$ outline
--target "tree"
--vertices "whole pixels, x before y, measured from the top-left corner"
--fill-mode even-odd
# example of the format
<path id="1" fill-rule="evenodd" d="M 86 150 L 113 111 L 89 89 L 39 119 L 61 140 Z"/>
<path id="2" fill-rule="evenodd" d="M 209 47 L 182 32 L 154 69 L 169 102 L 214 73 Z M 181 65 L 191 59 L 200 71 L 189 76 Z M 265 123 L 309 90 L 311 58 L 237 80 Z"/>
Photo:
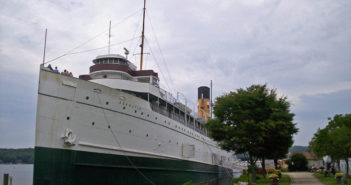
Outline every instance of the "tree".
<path id="1" fill-rule="evenodd" d="M 279 167 L 278 166 L 278 159 L 285 157 L 289 149 L 293 143 L 293 134 L 297 133 L 298 131 L 295 124 L 291 121 L 293 121 L 294 114 L 290 113 L 290 103 L 288 102 L 286 97 L 282 97 L 274 101 L 271 105 L 272 113 L 270 117 L 270 120 L 267 125 L 267 132 L 264 138 L 263 146 L 264 144 L 264 150 L 261 155 L 262 159 L 262 166 L 265 174 L 266 173 L 265 168 L 265 164 L 264 162 L 266 158 L 274 160 L 275 168 Z"/>
<path id="2" fill-rule="evenodd" d="M 216 98 L 214 110 L 215 119 L 210 120 L 206 125 L 208 129 L 210 137 L 217 141 L 222 148 L 229 151 L 233 151 L 237 154 L 244 154 L 250 166 L 252 177 L 252 181 L 256 182 L 255 169 L 256 161 L 261 158 L 265 151 L 265 147 L 269 145 L 275 145 L 274 140 L 267 140 L 273 135 L 274 131 L 280 132 L 279 128 L 287 122 L 286 120 L 292 119 L 293 114 L 290 114 L 288 110 L 289 105 L 284 97 L 278 99 L 275 90 L 268 89 L 265 85 L 253 85 L 245 89 L 239 89 L 235 92 L 231 92 L 220 97 Z M 296 129 L 294 123 L 291 126 Z M 289 119 L 282 119 L 289 116 Z M 271 147 L 272 151 L 275 147 Z M 287 142 L 290 147 L 291 144 Z"/>
<path id="3" fill-rule="evenodd" d="M 289 171 L 305 171 L 307 170 L 307 166 L 308 162 L 306 158 L 303 154 L 297 153 L 295 154 L 293 154 L 291 158 L 288 162 L 288 167 Z"/>
<path id="4" fill-rule="evenodd" d="M 340 114 L 336 114 L 333 119 L 329 118 L 329 122 L 327 126 L 323 129 L 319 129 L 314 135 L 310 142 L 309 146 L 317 156 L 322 157 L 328 155 L 334 160 L 340 161 L 340 159 L 344 159 L 346 163 L 346 170 L 348 175 L 349 169 L 348 159 L 351 154 L 351 114 L 346 114 L 344 115 Z M 339 169 L 340 171 L 340 166 Z"/>
<path id="5" fill-rule="evenodd" d="M 330 120 L 327 127 L 330 131 L 329 133 L 330 137 L 332 140 L 332 144 L 338 151 L 339 155 L 341 155 L 345 161 L 346 163 L 346 174 L 349 174 L 349 165 L 348 160 L 351 154 L 351 114 L 346 114 L 344 115 L 340 114 L 336 114 L 333 119 L 330 119 Z"/>

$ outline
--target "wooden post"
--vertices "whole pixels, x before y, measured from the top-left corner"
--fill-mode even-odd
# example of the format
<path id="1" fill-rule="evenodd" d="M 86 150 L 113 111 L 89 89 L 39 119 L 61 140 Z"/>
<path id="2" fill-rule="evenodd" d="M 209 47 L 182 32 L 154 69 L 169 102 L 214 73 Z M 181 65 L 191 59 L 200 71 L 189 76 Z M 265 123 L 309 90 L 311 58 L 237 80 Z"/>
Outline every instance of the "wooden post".
<path id="1" fill-rule="evenodd" d="M 3 185 L 8 185 L 9 179 L 9 174 L 4 174 L 3 179 Z"/>

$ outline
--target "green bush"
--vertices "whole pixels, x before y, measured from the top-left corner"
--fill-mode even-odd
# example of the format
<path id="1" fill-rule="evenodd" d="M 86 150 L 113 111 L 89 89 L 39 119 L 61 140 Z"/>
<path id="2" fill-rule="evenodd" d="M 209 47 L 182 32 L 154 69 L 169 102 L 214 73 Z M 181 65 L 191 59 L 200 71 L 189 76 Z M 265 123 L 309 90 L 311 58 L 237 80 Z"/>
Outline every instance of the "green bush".
<path id="1" fill-rule="evenodd" d="M 288 162 L 288 167 L 289 171 L 307 171 L 308 167 L 307 166 L 308 162 L 306 158 L 303 154 L 297 153 L 298 154 L 293 154 L 291 158 Z"/>

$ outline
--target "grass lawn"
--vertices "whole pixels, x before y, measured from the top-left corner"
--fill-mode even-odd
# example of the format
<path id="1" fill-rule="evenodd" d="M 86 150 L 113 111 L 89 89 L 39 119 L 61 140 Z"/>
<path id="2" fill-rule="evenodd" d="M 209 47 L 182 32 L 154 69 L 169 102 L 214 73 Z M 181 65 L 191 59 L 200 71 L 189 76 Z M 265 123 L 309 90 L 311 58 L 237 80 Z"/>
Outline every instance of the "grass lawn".
<path id="1" fill-rule="evenodd" d="M 266 179 L 264 179 L 262 175 L 258 175 L 255 177 L 259 177 L 258 178 L 256 182 L 257 185 L 269 185 L 271 184 L 268 178 L 268 174 Z M 282 178 L 280 181 L 280 185 L 289 185 L 291 184 L 291 180 L 289 176 L 284 174 L 283 173 Z M 234 184 L 238 182 L 248 182 L 248 179 L 246 175 L 244 175 L 240 176 L 240 177 L 233 180 L 232 184 Z"/>
<path id="2" fill-rule="evenodd" d="M 332 176 L 326 177 L 322 174 L 316 173 L 313 174 L 313 175 L 320 180 L 323 184 L 328 185 L 339 185 L 342 183 L 337 183 L 335 177 L 331 175 Z M 351 184 L 351 178 L 347 178 L 347 182 L 348 180 L 347 184 Z"/>

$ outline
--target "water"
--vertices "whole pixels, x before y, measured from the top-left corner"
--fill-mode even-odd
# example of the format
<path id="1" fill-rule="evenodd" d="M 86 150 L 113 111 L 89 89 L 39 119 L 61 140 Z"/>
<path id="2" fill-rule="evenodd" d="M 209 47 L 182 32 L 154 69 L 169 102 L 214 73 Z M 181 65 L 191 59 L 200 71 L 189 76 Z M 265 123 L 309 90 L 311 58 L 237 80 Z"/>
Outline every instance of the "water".
<path id="1" fill-rule="evenodd" d="M 33 164 L 22 164 L 10 165 L 0 164 L 0 181 L 1 185 L 2 185 L 3 181 L 3 176 L 6 172 L 7 173 L 11 176 L 12 176 L 12 185 L 32 185 L 33 177 Z"/>

